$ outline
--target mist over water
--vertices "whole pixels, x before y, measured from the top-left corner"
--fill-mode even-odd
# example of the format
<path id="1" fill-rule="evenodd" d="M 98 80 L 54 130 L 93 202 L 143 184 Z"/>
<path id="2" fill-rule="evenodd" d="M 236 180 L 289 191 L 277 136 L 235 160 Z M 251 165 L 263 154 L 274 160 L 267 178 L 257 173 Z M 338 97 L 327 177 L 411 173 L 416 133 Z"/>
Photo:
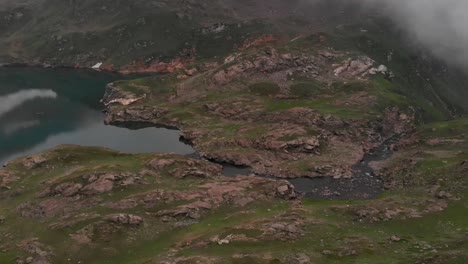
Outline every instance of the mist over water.
<path id="1" fill-rule="evenodd" d="M 0 165 L 16 158 L 37 153 L 62 144 L 69 144 L 104 147 L 128 153 L 164 153 L 171 152 L 179 154 L 190 154 L 195 151 L 189 146 L 179 141 L 179 131 L 151 127 L 133 130 L 103 124 L 104 116 L 100 110 L 104 107 L 98 103 L 103 96 L 106 83 L 123 77 L 101 73 L 94 73 L 79 71 L 71 71 L 19 68 L 2 68 L 0 72 Z M 40 89 L 31 89 L 32 84 Z"/>
<path id="2" fill-rule="evenodd" d="M 37 98 L 56 98 L 58 94 L 51 90 L 31 89 L 27 90 L 23 90 L 13 93 L 2 96 L 0 96 L 0 117 L 5 114 L 20 106 L 24 103 L 28 101 L 33 100 Z"/>
<path id="3" fill-rule="evenodd" d="M 3 133 L 7 134 L 5 135 L 10 135 L 14 133 L 23 129 L 32 128 L 32 127 L 40 125 L 41 122 L 38 120 L 32 120 L 30 121 L 25 121 L 13 122 L 11 123 L 7 126 L 2 129 Z"/>

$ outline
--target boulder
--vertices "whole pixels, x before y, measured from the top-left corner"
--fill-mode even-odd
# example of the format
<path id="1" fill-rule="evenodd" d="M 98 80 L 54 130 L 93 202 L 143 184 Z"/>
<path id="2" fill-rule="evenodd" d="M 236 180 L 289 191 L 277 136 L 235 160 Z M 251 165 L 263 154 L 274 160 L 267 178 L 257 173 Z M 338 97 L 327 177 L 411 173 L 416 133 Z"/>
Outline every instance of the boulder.
<path id="1" fill-rule="evenodd" d="M 375 61 L 370 58 L 365 56 L 362 56 L 355 59 L 350 59 L 346 60 L 343 64 L 334 70 L 335 77 L 336 76 L 348 79 L 353 79 L 365 77 L 366 75 L 371 74 L 371 72 L 375 74 L 376 70 L 372 70 L 373 64 L 374 66 Z"/>
<path id="2" fill-rule="evenodd" d="M 68 182 L 59 185 L 54 188 L 55 193 L 64 196 L 69 197 L 67 196 L 72 196 L 76 194 L 82 189 L 83 185 L 79 183 Z"/>
<path id="3" fill-rule="evenodd" d="M 153 159 L 155 160 L 151 160 L 148 164 L 151 168 L 158 170 L 164 169 L 165 168 L 175 163 L 176 161 L 172 159 Z"/>
<path id="4" fill-rule="evenodd" d="M 112 190 L 114 186 L 114 182 L 110 179 L 105 177 L 101 177 L 101 178 L 95 181 L 81 189 L 81 193 L 88 195 L 94 195 L 103 193 L 108 192 Z"/>
<path id="5" fill-rule="evenodd" d="M 137 226 L 141 225 L 144 221 L 140 216 L 138 216 L 130 214 L 114 214 L 106 217 L 107 220 L 111 222 L 124 225 Z"/>
<path id="6" fill-rule="evenodd" d="M 23 166 L 27 169 L 33 169 L 39 166 L 44 163 L 47 159 L 46 158 L 39 155 L 34 155 L 36 156 L 31 156 L 24 158 L 21 162 Z"/>

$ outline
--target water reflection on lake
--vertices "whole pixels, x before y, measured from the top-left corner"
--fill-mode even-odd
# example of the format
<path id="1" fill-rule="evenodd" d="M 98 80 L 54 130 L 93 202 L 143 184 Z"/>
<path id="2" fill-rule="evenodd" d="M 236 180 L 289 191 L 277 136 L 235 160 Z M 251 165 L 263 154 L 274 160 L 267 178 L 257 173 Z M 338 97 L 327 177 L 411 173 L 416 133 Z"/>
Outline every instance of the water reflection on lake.
<path id="1" fill-rule="evenodd" d="M 149 152 L 186 154 L 190 154 L 194 152 L 191 147 L 179 141 L 179 131 L 151 127 L 136 130 L 104 125 L 99 101 L 103 95 L 106 84 L 123 76 L 113 74 L 84 71 L 48 69 L 20 68 L 0 68 L 0 164 L 14 158 L 39 152 L 61 144 L 76 144 L 88 146 L 102 146 L 129 153 L 145 153 Z"/>

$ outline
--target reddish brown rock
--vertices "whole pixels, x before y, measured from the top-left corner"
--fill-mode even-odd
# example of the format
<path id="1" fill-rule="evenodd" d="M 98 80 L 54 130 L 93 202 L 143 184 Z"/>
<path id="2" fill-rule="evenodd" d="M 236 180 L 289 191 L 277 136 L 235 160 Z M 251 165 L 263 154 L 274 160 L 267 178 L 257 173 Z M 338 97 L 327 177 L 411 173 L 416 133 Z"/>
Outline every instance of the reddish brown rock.
<path id="1" fill-rule="evenodd" d="M 23 159 L 21 162 L 24 167 L 28 169 L 32 169 L 37 167 L 44 163 L 47 159 L 44 157 L 40 155 L 33 155 L 35 156 L 30 156 Z"/>
<path id="2" fill-rule="evenodd" d="M 178 70 L 183 69 L 194 61 L 195 49 L 187 49 L 182 51 L 181 52 L 181 56 L 172 60 L 168 62 L 161 61 L 157 60 L 149 63 L 145 63 L 143 59 L 133 61 L 133 62 L 126 65 L 122 67 L 118 72 L 124 74 L 147 73 L 172 73 Z"/>
<path id="3" fill-rule="evenodd" d="M 137 226 L 141 225 L 143 222 L 143 218 L 142 218 L 139 216 L 134 215 L 130 214 L 114 214 L 106 217 L 105 218 L 109 221 L 115 223 L 124 225 Z"/>
<path id="4" fill-rule="evenodd" d="M 41 243 L 36 239 L 31 239 L 27 240 L 23 240 L 17 245 L 26 252 L 31 255 L 31 256 L 25 259 L 21 258 L 20 258 L 18 263 L 23 263 L 44 264 L 48 264 L 52 263 L 51 258 L 53 257 L 53 253 L 50 247 L 47 246 Z"/>
<path id="5" fill-rule="evenodd" d="M 158 170 L 166 168 L 166 167 L 171 165 L 175 163 L 175 160 L 167 159 L 155 159 L 149 162 L 149 166 L 153 168 Z"/>
<path id="6" fill-rule="evenodd" d="M 58 194 L 65 196 L 72 196 L 78 193 L 83 187 L 83 185 L 79 183 L 67 182 L 69 183 L 64 183 L 59 185 L 54 188 L 55 193 Z"/>
<path id="7" fill-rule="evenodd" d="M 19 180 L 19 178 L 14 176 L 14 175 L 9 172 L 2 170 L 0 170 L 0 191 L 2 188 L 9 189 L 9 185 Z"/>
<path id="8" fill-rule="evenodd" d="M 272 219 L 272 221 L 267 223 L 262 226 L 263 233 L 261 237 L 264 239 L 273 240 L 289 241 L 298 239 L 305 235 L 305 232 L 301 229 L 305 223 L 304 219 L 296 215 L 291 215 L 289 216 L 284 216 L 277 219 Z"/>
<path id="9" fill-rule="evenodd" d="M 97 179 L 90 178 L 91 183 L 83 187 L 81 190 L 82 193 L 88 195 L 94 195 L 103 193 L 111 191 L 114 187 L 114 184 L 115 176 L 111 174 L 103 174 L 105 175 L 95 176 Z"/>
<path id="10" fill-rule="evenodd" d="M 383 134 L 388 137 L 391 136 L 409 132 L 414 130 L 414 121 L 415 119 L 414 114 L 409 115 L 401 112 L 399 108 L 395 107 L 386 109 L 384 118 L 383 123 Z"/>
<path id="11" fill-rule="evenodd" d="M 334 70 L 335 75 L 341 77 L 348 79 L 362 78 L 369 74 L 375 62 L 375 61 L 369 58 L 369 57 L 363 56 L 365 57 L 360 57 L 353 60 L 354 59 L 349 59 L 344 62 L 342 66 L 339 67 Z"/>
<path id="12" fill-rule="evenodd" d="M 257 38 L 250 40 L 246 40 L 242 46 L 241 50 L 245 50 L 249 48 L 254 47 L 265 46 L 266 44 L 274 42 L 279 40 L 279 38 L 273 35 L 264 35 Z"/>

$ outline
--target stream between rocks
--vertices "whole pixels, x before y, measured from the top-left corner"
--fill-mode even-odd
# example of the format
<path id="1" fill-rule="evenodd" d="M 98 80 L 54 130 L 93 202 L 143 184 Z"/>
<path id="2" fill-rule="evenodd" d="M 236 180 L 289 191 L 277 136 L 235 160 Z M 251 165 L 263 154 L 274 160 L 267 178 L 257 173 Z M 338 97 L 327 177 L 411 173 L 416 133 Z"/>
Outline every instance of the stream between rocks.
<path id="1" fill-rule="evenodd" d="M 350 178 L 334 178 L 333 175 L 321 177 L 310 178 L 306 177 L 287 179 L 295 188 L 298 192 L 303 193 L 306 197 L 314 199 L 341 200 L 356 200 L 371 199 L 375 198 L 383 192 L 384 188 L 382 179 L 376 175 L 373 169 L 371 168 L 370 163 L 378 161 L 382 161 L 390 158 L 393 153 L 390 147 L 393 144 L 398 142 L 400 136 L 395 136 L 385 141 L 371 152 L 365 155 L 362 161 L 353 166 L 353 176 Z M 235 177 L 241 175 L 251 175 L 255 177 L 262 177 L 279 180 L 283 178 L 276 178 L 263 175 L 254 175 L 249 167 L 240 167 L 225 163 L 221 163 L 224 175 L 228 177 Z M 197 158 L 202 158 L 198 155 L 193 153 L 192 157 Z"/>
<path id="2" fill-rule="evenodd" d="M 304 192 L 307 197 L 321 199 L 340 199 L 345 200 L 368 199 L 375 198 L 384 191 L 383 181 L 377 176 L 369 164 L 372 162 L 387 160 L 394 152 L 389 147 L 398 141 L 399 137 L 396 136 L 389 139 L 376 148 L 370 153 L 366 154 L 361 162 L 353 166 L 353 176 L 350 178 L 346 178 L 334 179 L 333 176 L 329 177 L 311 178 L 301 178 L 291 179 L 290 181 L 295 187 L 297 191 Z"/>

